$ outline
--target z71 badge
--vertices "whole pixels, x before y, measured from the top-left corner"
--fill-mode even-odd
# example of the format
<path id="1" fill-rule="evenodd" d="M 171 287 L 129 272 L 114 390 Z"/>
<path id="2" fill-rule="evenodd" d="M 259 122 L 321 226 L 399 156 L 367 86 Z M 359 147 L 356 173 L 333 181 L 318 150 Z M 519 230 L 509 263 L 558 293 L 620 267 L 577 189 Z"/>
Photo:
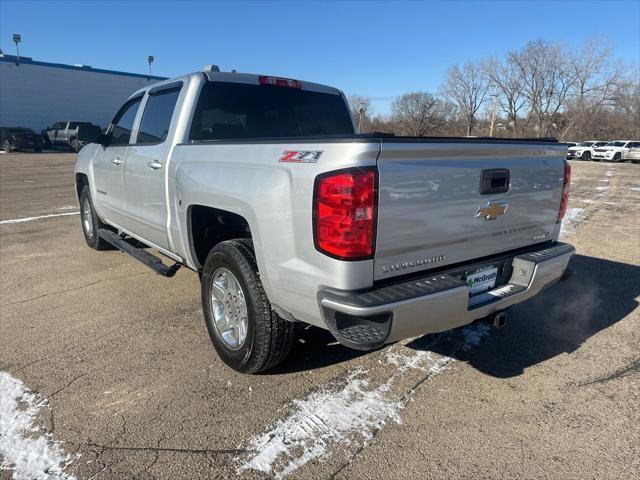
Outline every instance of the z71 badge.
<path id="1" fill-rule="evenodd" d="M 319 159 L 323 152 L 324 151 L 284 151 L 282 156 L 279 160 L 279 162 L 294 163 L 316 163 Z"/>

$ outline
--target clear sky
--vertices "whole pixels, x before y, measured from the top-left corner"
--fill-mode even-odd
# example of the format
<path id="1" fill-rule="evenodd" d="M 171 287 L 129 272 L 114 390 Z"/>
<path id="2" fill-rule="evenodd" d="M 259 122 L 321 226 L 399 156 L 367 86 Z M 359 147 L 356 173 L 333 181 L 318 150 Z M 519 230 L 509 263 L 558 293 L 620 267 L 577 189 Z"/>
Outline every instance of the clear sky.
<path id="1" fill-rule="evenodd" d="M 153 74 L 169 77 L 200 69 L 206 64 L 216 63 L 224 70 L 273 74 L 325 83 L 341 88 L 347 93 L 375 97 L 394 97 L 405 92 L 419 90 L 436 91 L 447 68 L 452 64 L 505 54 L 539 38 L 576 48 L 586 37 L 599 36 L 614 46 L 615 56 L 626 62 L 640 63 L 640 0 L 616 1 L 537 1 L 311 2 L 117 1 L 28 1 L 0 0 L 0 47 L 6 53 L 16 53 L 11 34 L 22 33 L 21 54 L 38 60 L 74 64 L 85 64 L 100 68 L 147 73 L 147 55 L 155 55 Z M 386 113 L 390 100 L 374 101 L 374 112 Z"/>

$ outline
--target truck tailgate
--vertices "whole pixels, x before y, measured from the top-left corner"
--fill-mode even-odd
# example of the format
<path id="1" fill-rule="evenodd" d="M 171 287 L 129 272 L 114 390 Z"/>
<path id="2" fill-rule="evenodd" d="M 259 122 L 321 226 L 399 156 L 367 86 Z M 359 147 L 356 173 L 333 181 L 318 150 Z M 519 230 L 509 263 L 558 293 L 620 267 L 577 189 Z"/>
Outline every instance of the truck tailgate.
<path id="1" fill-rule="evenodd" d="M 467 141 L 457 142 L 403 141 L 383 140 L 378 160 L 379 178 L 379 195 L 374 280 L 389 278 L 467 261 L 551 240 L 556 233 L 556 223 L 562 192 L 565 147 L 559 144 L 526 142 L 518 143 Z M 496 176 L 495 191 L 504 175 L 508 175 L 507 191 L 496 193 L 491 193 L 491 177 Z"/>

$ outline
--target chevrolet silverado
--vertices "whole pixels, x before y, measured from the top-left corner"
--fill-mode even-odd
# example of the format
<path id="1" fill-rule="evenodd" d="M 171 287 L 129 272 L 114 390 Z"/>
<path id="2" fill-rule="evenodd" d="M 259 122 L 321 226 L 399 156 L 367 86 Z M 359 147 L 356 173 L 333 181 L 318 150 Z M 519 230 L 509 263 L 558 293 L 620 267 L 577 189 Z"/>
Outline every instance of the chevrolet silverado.
<path id="1" fill-rule="evenodd" d="M 564 158 L 566 146 L 550 139 L 440 138 L 397 137 L 386 134 L 356 134 L 345 96 L 335 88 L 288 78 L 220 71 L 214 65 L 198 72 L 151 85 L 134 93 L 119 110 L 105 133 L 93 125 L 78 126 L 76 139 L 89 143 L 80 151 L 75 168 L 75 185 L 81 209 L 81 222 L 87 245 L 98 250 L 115 246 L 168 278 L 182 265 L 200 274 L 203 316 L 214 347 L 224 362 L 238 371 L 256 373 L 281 363 L 292 345 L 295 323 L 311 324 L 329 330 L 341 344 L 366 351 L 410 337 L 444 331 L 487 317 L 500 323 L 508 306 L 527 300 L 562 277 L 575 248 L 558 240 L 569 192 L 570 167 Z M 144 247 L 151 247 L 174 263 L 168 264 Z"/>

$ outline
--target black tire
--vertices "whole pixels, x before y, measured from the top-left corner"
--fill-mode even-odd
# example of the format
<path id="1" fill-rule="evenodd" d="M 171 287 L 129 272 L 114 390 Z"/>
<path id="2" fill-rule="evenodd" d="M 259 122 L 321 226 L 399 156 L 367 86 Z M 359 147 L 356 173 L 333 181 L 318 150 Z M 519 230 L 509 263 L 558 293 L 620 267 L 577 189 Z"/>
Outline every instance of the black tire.
<path id="1" fill-rule="evenodd" d="M 81 223 L 85 240 L 88 246 L 95 250 L 108 250 L 112 248 L 110 244 L 100 237 L 98 235 L 98 230 L 103 228 L 112 229 L 99 218 L 93 206 L 89 186 L 85 185 L 81 191 L 80 200 L 80 209 Z M 87 229 L 87 223 L 89 223 L 91 228 Z"/>
<path id="2" fill-rule="evenodd" d="M 621 153 L 617 152 L 619 153 L 614 154 L 613 158 L 613 162 L 621 162 Z"/>
<path id="3" fill-rule="evenodd" d="M 42 152 L 42 148 L 40 147 L 36 147 L 38 148 L 34 148 L 34 152 L 36 153 L 40 153 Z"/>
<path id="4" fill-rule="evenodd" d="M 10 142 L 9 140 L 5 140 L 3 144 L 3 149 L 6 153 L 10 153 L 13 151 L 13 147 Z"/>
<path id="5" fill-rule="evenodd" d="M 70 142 L 70 146 L 75 153 L 79 152 L 82 148 L 83 146 L 77 139 L 73 138 Z"/>
<path id="6" fill-rule="evenodd" d="M 640 160 L 632 160 L 630 161 L 634 164 L 640 164 Z"/>
<path id="7" fill-rule="evenodd" d="M 584 151 L 581 157 L 581 160 L 588 161 L 592 160 L 591 159 L 591 154 L 589 151 Z"/>
<path id="8" fill-rule="evenodd" d="M 294 336 L 294 324 L 279 317 L 272 308 L 262 286 L 255 257 L 252 240 L 248 239 L 236 239 L 223 242 L 215 246 L 208 255 L 202 272 L 201 283 L 202 303 L 206 326 L 212 342 L 221 360 L 234 370 L 244 373 L 258 373 L 274 367 L 285 359 L 291 348 Z M 240 285 L 246 301 L 247 323 L 246 336 L 242 344 L 236 349 L 231 349 L 220 336 L 215 325 L 212 297 L 213 281 L 215 272 L 223 268 L 231 272 Z"/>

